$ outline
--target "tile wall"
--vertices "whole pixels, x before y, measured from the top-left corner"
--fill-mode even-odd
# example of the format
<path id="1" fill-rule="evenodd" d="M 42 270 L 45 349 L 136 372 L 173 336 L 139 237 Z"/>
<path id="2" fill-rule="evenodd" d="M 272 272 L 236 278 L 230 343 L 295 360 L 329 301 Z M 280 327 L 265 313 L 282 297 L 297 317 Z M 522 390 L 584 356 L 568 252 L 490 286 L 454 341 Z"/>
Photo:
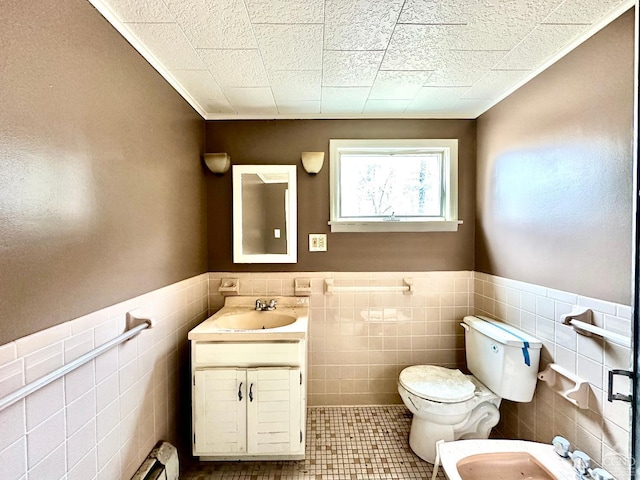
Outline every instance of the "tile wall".
<path id="1" fill-rule="evenodd" d="M 293 278 L 311 277 L 309 360 L 309 405 L 372 405 L 400 403 L 396 384 L 399 372 L 407 365 L 427 363 L 460 368 L 464 366 L 464 336 L 459 321 L 471 312 L 500 318 L 543 340 L 542 364 L 555 362 L 591 382 L 589 409 L 578 409 L 540 382 L 533 401 L 525 405 L 504 401 L 498 431 L 502 436 L 548 442 L 556 434 L 563 435 L 620 479 L 628 478 L 629 412 L 628 404 L 606 402 L 606 375 L 609 368 L 629 368 L 630 349 L 580 335 L 558 321 L 575 303 L 594 309 L 596 324 L 627 336 L 631 330 L 630 307 L 475 272 L 459 272 L 309 273 L 212 273 L 204 274 L 0 346 L 0 398 L 122 332 L 126 312 L 140 307 L 156 319 L 158 325 L 0 413 L 0 463 L 3 467 L 3 479 L 129 479 L 158 440 L 177 442 L 179 425 L 188 425 L 190 420 L 178 421 L 179 413 L 190 406 L 178 404 L 190 368 L 186 332 L 224 304 L 218 289 L 221 277 L 239 277 L 241 294 L 263 297 L 293 295 Z M 404 278 L 413 278 L 414 294 L 363 291 L 325 294 L 323 281 L 332 277 L 335 286 L 400 286 Z M 624 392 L 627 385 L 617 381 L 616 391 Z"/>
<path id="2" fill-rule="evenodd" d="M 157 321 L 153 329 L 143 331 L 137 336 L 0 412 L 0 462 L 3 480 L 87 480 L 96 479 L 113 480 L 130 478 L 159 439 L 175 443 L 177 439 L 179 401 L 181 388 L 179 380 L 188 366 L 187 332 L 207 316 L 208 274 L 203 274 L 0 346 L 0 398 L 124 332 L 126 312 L 139 308 Z"/>
<path id="3" fill-rule="evenodd" d="M 610 368 L 630 369 L 630 349 L 593 337 L 578 335 L 573 328 L 562 324 L 559 317 L 570 311 L 573 305 L 582 305 L 594 311 L 594 324 L 629 337 L 631 330 L 631 307 L 476 272 L 473 282 L 475 312 L 504 320 L 539 338 L 543 344 L 541 369 L 552 361 L 591 383 L 588 409 L 579 409 L 553 391 L 544 382 L 539 382 L 532 403 L 515 403 L 504 400 L 501 409 L 501 421 L 497 428 L 500 434 L 506 438 L 518 438 L 550 443 L 554 435 L 561 435 L 567 438 L 575 448 L 585 451 L 595 461 L 621 480 L 629 477 L 629 436 L 630 408 L 628 403 L 607 401 L 607 376 Z M 629 382 L 615 381 L 615 392 L 629 393 Z"/>
<path id="4" fill-rule="evenodd" d="M 464 337 L 459 322 L 471 309 L 473 277 L 470 271 L 454 272 L 376 272 L 346 273 L 342 272 L 284 273 L 210 273 L 210 303 L 213 312 L 222 305 L 223 299 L 217 292 L 222 277 L 231 276 L 240 279 L 240 294 L 268 297 L 293 294 L 293 279 L 299 277 L 311 277 L 311 317 L 309 337 L 309 376 L 308 405 L 376 405 L 402 402 L 396 390 L 398 375 L 403 368 L 412 364 L 431 363 L 451 367 L 464 365 Z M 324 278 L 333 278 L 335 286 L 400 286 L 406 277 L 413 278 L 414 294 L 383 292 L 349 292 L 324 295 Z"/>

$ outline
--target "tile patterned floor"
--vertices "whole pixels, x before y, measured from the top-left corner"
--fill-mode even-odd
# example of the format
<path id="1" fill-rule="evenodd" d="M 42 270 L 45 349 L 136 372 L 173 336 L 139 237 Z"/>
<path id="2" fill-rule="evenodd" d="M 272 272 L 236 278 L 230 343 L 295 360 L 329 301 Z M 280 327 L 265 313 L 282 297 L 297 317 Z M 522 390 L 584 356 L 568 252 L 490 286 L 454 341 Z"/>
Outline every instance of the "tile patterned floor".
<path id="1" fill-rule="evenodd" d="M 407 480 L 430 479 L 433 467 L 413 454 L 408 445 L 408 437 L 411 421 L 411 414 L 402 404 L 392 406 L 356 407 L 312 407 L 308 408 L 306 457 L 304 461 L 248 462 L 202 462 L 189 465 L 181 474 L 181 480 L 390 480 Z M 438 472 L 438 480 L 445 480 L 443 473 Z"/>

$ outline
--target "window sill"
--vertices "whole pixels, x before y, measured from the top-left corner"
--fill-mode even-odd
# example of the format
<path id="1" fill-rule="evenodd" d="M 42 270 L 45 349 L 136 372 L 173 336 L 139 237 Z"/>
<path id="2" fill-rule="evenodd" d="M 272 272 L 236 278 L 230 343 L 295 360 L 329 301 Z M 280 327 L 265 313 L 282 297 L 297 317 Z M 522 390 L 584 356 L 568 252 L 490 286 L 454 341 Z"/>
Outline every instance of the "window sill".
<path id="1" fill-rule="evenodd" d="M 459 225 L 464 222 L 458 220 L 452 221 L 437 221 L 418 222 L 399 221 L 397 222 L 329 222 L 332 233 L 363 232 L 457 232 Z"/>

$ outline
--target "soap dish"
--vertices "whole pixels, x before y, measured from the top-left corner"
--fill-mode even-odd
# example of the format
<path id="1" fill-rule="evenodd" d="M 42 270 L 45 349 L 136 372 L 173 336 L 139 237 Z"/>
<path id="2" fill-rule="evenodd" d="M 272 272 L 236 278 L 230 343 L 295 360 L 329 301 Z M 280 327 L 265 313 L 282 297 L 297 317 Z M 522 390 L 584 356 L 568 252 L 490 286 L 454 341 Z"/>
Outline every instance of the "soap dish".
<path id="1" fill-rule="evenodd" d="M 224 295 L 239 295 L 239 278 L 222 278 L 220 286 L 217 291 Z"/>
<path id="2" fill-rule="evenodd" d="M 311 296 L 311 281 L 309 277 L 300 277 L 294 279 L 294 296 Z"/>

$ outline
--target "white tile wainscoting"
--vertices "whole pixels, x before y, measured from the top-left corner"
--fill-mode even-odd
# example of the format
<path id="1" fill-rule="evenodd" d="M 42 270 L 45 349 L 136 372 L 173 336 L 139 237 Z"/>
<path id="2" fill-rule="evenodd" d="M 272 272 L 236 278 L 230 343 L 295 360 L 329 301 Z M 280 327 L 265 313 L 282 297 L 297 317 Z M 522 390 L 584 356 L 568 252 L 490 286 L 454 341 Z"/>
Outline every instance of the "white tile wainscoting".
<path id="1" fill-rule="evenodd" d="M 179 373 L 185 360 L 188 374 L 187 331 L 207 317 L 208 274 L 202 274 L 0 346 L 0 398 L 117 336 L 125 330 L 125 312 L 138 308 L 157 321 L 155 327 L 112 349 L 76 370 L 0 412 L 0 462 L 3 480 L 88 480 L 95 479 L 113 480 L 130 478 L 159 439 L 177 442 Z"/>
<path id="2" fill-rule="evenodd" d="M 630 403 L 607 401 L 607 377 L 609 369 L 630 369 L 630 349 L 603 340 L 595 336 L 589 337 L 577 334 L 572 327 L 561 324 L 560 316 L 571 311 L 572 305 L 581 305 L 593 309 L 595 325 L 626 336 L 631 336 L 631 310 L 629 306 L 612 303 L 540 286 L 475 272 L 473 288 L 475 312 L 503 320 L 539 338 L 543 343 L 541 370 L 551 361 L 590 382 L 589 409 L 580 409 L 552 391 L 545 383 L 539 381 L 532 403 L 503 402 L 501 406 L 501 421 L 497 428 L 502 436 L 549 443 L 555 434 L 568 438 L 574 448 L 584 451 L 597 463 L 615 475 L 618 480 L 629 479 Z M 616 383 L 617 388 L 624 393 L 624 382 Z"/>
<path id="3" fill-rule="evenodd" d="M 582 304 L 594 310 L 596 324 L 626 335 L 631 332 L 629 307 L 475 272 L 350 272 L 240 273 L 216 272 L 200 275 L 23 338 L 0 347 L 0 397 L 118 335 L 124 328 L 124 313 L 141 307 L 158 321 L 157 327 L 114 349 L 0 413 L 0 462 L 3 466 L 3 479 L 28 480 L 125 479 L 130 477 L 159 439 L 177 442 L 178 397 L 188 402 L 188 396 L 181 395 L 179 374 L 188 364 L 186 332 L 222 306 L 223 298 L 218 292 L 221 277 L 240 278 L 240 294 L 261 297 L 293 295 L 293 278 L 311 277 L 311 314 L 309 352 L 309 406 L 400 403 L 396 385 L 398 374 L 406 365 L 426 363 L 455 367 L 464 366 L 464 335 L 459 323 L 463 316 L 474 312 L 500 318 L 529 332 L 544 341 L 543 364 L 554 361 L 592 383 L 589 410 L 577 409 L 540 382 L 533 402 L 526 404 L 503 402 L 499 431 L 503 436 L 548 442 L 558 432 L 621 479 L 628 477 L 629 409 L 626 404 L 605 401 L 605 374 L 609 368 L 628 368 L 630 351 L 595 338 L 581 337 L 558 321 L 560 315 L 569 311 L 572 304 Z M 345 292 L 324 295 L 324 278 L 333 278 L 335 285 L 400 285 L 406 276 L 414 279 L 414 295 L 391 292 Z"/>

